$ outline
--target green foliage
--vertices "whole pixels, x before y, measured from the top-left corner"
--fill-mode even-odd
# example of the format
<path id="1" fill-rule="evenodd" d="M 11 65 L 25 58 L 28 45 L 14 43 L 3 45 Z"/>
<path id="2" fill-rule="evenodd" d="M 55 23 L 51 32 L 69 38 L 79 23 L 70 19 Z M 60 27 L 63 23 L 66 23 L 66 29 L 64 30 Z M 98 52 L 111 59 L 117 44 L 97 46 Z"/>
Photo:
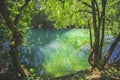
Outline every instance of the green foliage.
<path id="1" fill-rule="evenodd" d="M 40 9 L 43 10 L 45 10 L 45 12 L 48 16 L 48 19 L 52 21 L 55 21 L 55 25 L 54 23 L 55 28 L 65 28 L 69 26 L 70 28 L 71 26 L 78 27 L 86 27 L 87 25 L 87 20 L 89 19 L 91 23 L 92 18 L 91 17 L 92 13 L 91 12 L 92 10 L 90 6 L 91 6 L 91 1 L 89 0 L 62 0 L 64 1 L 58 0 L 42 0 L 41 2 L 41 6 L 42 5 Z M 119 6 L 120 8 L 119 4 L 119 0 L 114 1 L 110 0 L 107 2 L 106 13 L 106 30 L 108 33 L 109 34 L 117 35 L 117 33 L 120 29 L 119 24 L 120 17 L 119 12 L 120 14 Z M 100 10 L 101 13 L 102 11 L 101 4 L 101 0 L 97 0 L 99 10 Z"/>
<path id="2" fill-rule="evenodd" d="M 106 16 L 107 14 L 106 19 L 106 26 L 108 33 L 108 34 L 113 33 L 111 34 L 115 36 L 119 33 L 120 29 L 120 25 L 119 27 L 120 23 L 119 25 L 120 17 L 120 6 L 119 5 L 120 1 L 118 0 L 114 0 L 116 1 L 109 0 L 108 3 L 106 10 Z"/>
<path id="3" fill-rule="evenodd" d="M 39 0 L 34 0 L 36 1 L 30 0 L 30 2 L 26 8 L 24 10 L 17 25 L 17 29 L 23 33 L 23 35 L 29 29 L 31 21 L 33 17 L 31 19 L 31 16 L 34 16 L 40 13 L 41 13 L 37 20 L 36 21 L 36 23 L 38 19 L 43 20 L 43 22 L 41 20 L 41 24 L 42 23 L 45 21 L 49 20 L 55 22 L 54 26 L 56 27 L 54 28 L 65 28 L 73 26 L 78 27 L 86 27 L 88 18 L 91 22 L 91 8 L 88 7 L 89 4 L 91 6 L 90 0 L 61 0 L 63 1 L 57 0 L 40 0 L 41 4 L 39 4 Z M 49 48 L 52 44 L 51 40 L 55 40 L 61 43 L 60 46 L 58 43 L 57 45 L 62 47 L 61 48 L 60 50 L 51 49 L 51 52 L 44 51 L 46 52 L 43 53 L 52 53 L 50 54 L 44 54 L 45 57 L 47 57 L 47 59 L 45 59 L 45 63 L 43 65 L 48 73 L 55 76 L 60 76 L 61 74 L 58 70 L 63 70 L 63 71 L 62 75 L 67 73 L 64 72 L 69 72 L 69 70 L 74 71 L 72 72 L 79 70 L 77 69 L 81 69 L 81 66 L 79 66 L 80 61 L 79 61 L 81 56 L 80 55 L 79 58 L 75 58 L 79 56 L 77 56 L 72 54 L 73 53 L 75 52 L 78 55 L 80 50 L 80 46 L 84 45 L 84 44 L 89 42 L 87 38 L 87 41 L 85 38 L 88 36 L 81 36 L 84 32 L 80 31 L 83 33 L 75 33 L 77 34 L 77 38 L 76 36 L 69 33 L 64 33 L 64 35 L 57 35 L 53 33 L 53 36 L 52 36 L 48 39 L 49 34 L 46 31 L 46 34 L 43 38 L 43 36 L 37 37 L 40 35 L 35 35 L 35 33 L 33 32 L 29 32 L 34 34 L 30 35 L 31 37 L 35 39 L 33 40 L 28 36 L 25 35 L 25 42 L 22 44 L 29 46 L 33 45 L 31 44 L 42 45 L 45 49 L 45 50 Z M 107 4 L 106 13 L 106 29 L 108 32 L 108 34 L 111 33 L 115 36 L 120 30 L 120 6 L 119 7 L 120 0 L 114 0 L 116 1 L 109 0 Z M 9 10 L 10 18 L 13 20 L 15 20 L 15 16 L 19 14 L 20 14 L 19 9 L 23 4 L 24 1 L 22 0 L 8 0 L 6 1 L 7 5 L 6 5 Z M 7 40 L 11 39 L 11 33 L 9 29 L 7 28 L 3 19 L 0 14 L 0 44 Z M 101 0 L 97 0 L 98 3 L 101 4 L 100 1 Z M 49 61 L 52 62 L 49 67 Z M 84 2 L 88 3 L 88 5 L 85 5 Z M 40 12 L 38 11 L 44 11 L 45 9 L 45 12 Z M 70 61 L 66 58 L 69 58 L 71 62 L 68 62 Z M 49 18 L 47 19 L 43 19 L 47 17 L 46 16 Z M 43 32 L 41 31 L 44 36 L 44 31 Z M 68 67 L 72 65 L 75 65 L 71 67 Z M 30 70 L 33 72 L 34 74 L 34 70 Z M 67 66 L 65 66 L 65 64 L 69 65 Z M 66 55 L 70 54 L 67 57 Z M 33 57 L 31 54 L 30 57 Z M 65 46 L 61 46 L 62 45 L 66 45 Z M 47 15 L 45 16 L 44 13 Z M 101 7 L 101 5 L 98 6 Z M 65 50 L 66 52 L 66 53 L 64 52 Z M 79 62 L 77 62 L 78 59 Z M 53 74 L 56 73 L 56 75 Z M 61 41 L 62 38 L 62 43 Z M 65 57 L 63 58 L 64 55 Z M 63 63 L 62 65 L 60 64 Z M 84 68 L 86 65 L 85 63 L 85 65 Z M 79 38 L 80 36 L 80 40 Z"/>
<path id="4" fill-rule="evenodd" d="M 55 21 L 55 25 L 54 23 L 55 28 L 66 28 L 68 26 L 72 27 L 70 26 L 80 27 L 85 26 L 87 22 L 88 17 L 90 17 L 85 13 L 87 12 L 84 12 L 83 8 L 83 6 L 85 10 L 86 8 L 86 6 L 82 5 L 80 1 L 76 0 L 68 0 L 61 2 L 63 1 L 53 0 L 49 0 L 45 1 L 41 1 L 41 4 L 44 5 L 40 8 L 45 9 L 47 16 L 48 14 L 48 19 L 52 21 Z M 86 9 L 89 11 L 89 8 Z M 80 13 L 83 11 L 84 13 Z M 53 4 L 55 5 L 52 5 Z"/>
<path id="5" fill-rule="evenodd" d="M 18 30 L 24 35 L 24 34 L 30 27 L 31 19 L 31 15 L 35 13 L 37 13 L 37 11 L 40 11 L 38 10 L 35 11 L 34 9 L 35 3 L 36 2 L 31 0 L 29 3 L 22 12 L 20 11 L 19 13 L 19 10 L 23 5 L 25 1 L 23 0 L 14 0 L 10 1 L 12 0 L 8 0 L 6 1 L 5 2 L 7 7 L 9 11 L 9 13 L 11 20 L 15 21 L 17 15 L 18 16 L 20 13 L 21 15 L 19 18 L 18 24 L 16 25 Z M 11 32 L 6 26 L 1 14 L 0 15 L 0 39 L 1 37 L 0 41 L 1 39 L 0 43 L 4 43 L 3 42 L 11 39 Z"/>
<path id="6" fill-rule="evenodd" d="M 5 22 L 2 17 L 0 13 L 0 44 L 1 44 L 6 41 L 8 41 L 11 37 L 11 33 L 9 29 L 7 28 L 6 27 Z"/>

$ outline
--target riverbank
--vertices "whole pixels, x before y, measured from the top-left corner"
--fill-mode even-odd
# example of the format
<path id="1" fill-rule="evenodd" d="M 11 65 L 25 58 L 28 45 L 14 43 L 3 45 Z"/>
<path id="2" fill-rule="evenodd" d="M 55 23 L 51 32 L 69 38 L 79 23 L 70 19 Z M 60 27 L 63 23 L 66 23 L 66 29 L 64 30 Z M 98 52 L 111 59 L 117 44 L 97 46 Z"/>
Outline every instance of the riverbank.
<path id="1" fill-rule="evenodd" d="M 48 78 L 43 78 L 45 79 L 38 77 L 40 76 L 36 76 L 32 75 L 34 76 L 34 80 L 120 80 L 120 71 L 118 71 L 113 67 L 108 67 L 110 68 L 103 70 L 105 71 L 100 71 L 97 69 L 92 70 L 92 71 L 89 69 L 84 70 L 80 71 L 77 72 L 72 74 L 58 77 L 54 78 L 50 78 L 52 79 Z M 12 66 L 11 68 L 10 68 L 6 71 L 4 73 L 0 73 L 0 80 L 33 80 L 29 77 L 27 78 L 23 78 L 22 76 L 19 75 L 21 74 L 16 74 L 16 73 L 13 68 Z"/>

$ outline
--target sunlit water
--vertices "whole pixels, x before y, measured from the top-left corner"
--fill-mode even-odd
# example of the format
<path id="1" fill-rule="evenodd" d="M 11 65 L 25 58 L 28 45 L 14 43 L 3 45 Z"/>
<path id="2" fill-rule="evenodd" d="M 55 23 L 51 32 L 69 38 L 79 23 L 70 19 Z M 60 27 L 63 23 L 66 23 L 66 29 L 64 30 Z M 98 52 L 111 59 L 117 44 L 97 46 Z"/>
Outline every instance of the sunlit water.
<path id="1" fill-rule="evenodd" d="M 20 62 L 21 62 L 26 65 L 27 68 L 30 68 L 30 71 L 39 75 L 42 77 L 56 77 L 66 75 L 73 73 L 77 71 L 83 70 L 89 68 L 90 68 L 90 66 L 87 60 L 89 52 L 89 34 L 87 29 L 75 29 L 57 30 L 44 30 L 32 29 L 27 32 L 24 38 L 22 46 L 19 47 L 20 56 L 19 58 Z M 120 42 L 119 42 L 114 51 L 108 62 L 109 63 L 111 63 L 120 59 Z M 114 39 L 113 37 L 109 35 L 110 36 L 105 36 L 105 44 L 103 50 L 103 57 L 104 55 L 104 54 L 110 47 Z M 3 49 L 5 48 L 7 51 L 11 48 L 7 47 L 9 46 L 9 42 L 5 42 L 3 45 Z M 0 54 L 2 51 L 1 49 Z"/>
<path id="2" fill-rule="evenodd" d="M 28 52 L 25 57 L 25 55 L 24 54 L 24 58 L 26 57 L 28 58 L 24 61 L 28 64 L 34 67 L 35 67 L 35 72 L 36 72 L 41 75 L 45 75 L 50 77 L 56 77 L 65 75 L 76 72 L 77 71 L 86 69 L 90 67 L 90 66 L 87 60 L 88 54 L 89 49 L 88 48 L 89 44 L 88 43 L 89 40 L 88 35 L 88 30 L 75 29 L 59 30 L 39 30 L 35 29 L 33 30 L 29 30 L 27 33 L 26 37 L 25 37 L 23 45 L 25 45 L 28 51 Z"/>

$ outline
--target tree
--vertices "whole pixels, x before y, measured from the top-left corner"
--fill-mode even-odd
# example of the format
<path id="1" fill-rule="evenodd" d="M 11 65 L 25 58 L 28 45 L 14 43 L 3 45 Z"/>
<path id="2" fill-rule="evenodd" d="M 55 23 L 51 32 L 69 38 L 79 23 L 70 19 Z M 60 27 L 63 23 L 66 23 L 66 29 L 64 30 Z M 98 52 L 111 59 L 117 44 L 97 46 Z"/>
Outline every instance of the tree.
<path id="1" fill-rule="evenodd" d="M 24 66 L 19 64 L 18 57 L 18 47 L 22 42 L 22 38 L 23 36 L 21 32 L 17 26 L 18 26 L 18 22 L 21 16 L 23 11 L 24 11 L 24 9 L 28 4 L 30 1 L 31 0 L 25 0 L 23 5 L 19 5 L 22 7 L 19 7 L 18 11 L 14 11 L 13 13 L 10 13 L 10 11 L 13 12 L 11 11 L 17 8 L 12 8 L 12 10 L 9 6 L 8 8 L 9 4 L 6 4 L 11 2 L 12 1 L 7 1 L 1 0 L 0 3 L 0 12 L 5 21 L 6 24 L 8 29 L 10 29 L 12 37 L 11 43 L 10 47 L 11 47 L 10 51 L 10 55 L 12 59 L 12 62 L 15 68 L 18 72 L 22 74 L 22 76 L 27 77 L 31 75 L 28 70 L 24 68 Z M 17 14 L 12 14 L 15 12 Z M 15 4 L 14 1 L 13 3 Z M 20 2 L 22 2 L 21 0 Z"/>
<path id="2" fill-rule="evenodd" d="M 54 25 L 54 27 L 58 29 L 63 28 L 72 27 L 70 26 L 79 27 L 83 27 L 84 25 L 84 28 L 86 24 L 84 24 L 88 22 L 87 21 L 86 19 L 90 16 L 86 13 L 89 12 L 87 13 L 91 13 L 90 9 L 87 7 L 83 5 L 82 4 L 79 0 L 49 0 L 45 1 L 41 1 L 41 6 L 42 4 L 41 10 L 45 10 L 45 14 L 49 15 L 48 16 L 48 19 L 55 22 Z M 86 9 L 88 10 L 83 10 L 82 8 Z"/>
<path id="3" fill-rule="evenodd" d="M 99 0 L 50 0 L 46 1 L 41 1 L 42 7 L 42 9 L 45 9 L 47 15 L 49 20 L 55 21 L 55 25 L 53 25 L 57 28 L 67 28 L 65 27 L 73 25 L 77 27 L 77 26 L 84 27 L 88 25 L 86 23 L 88 23 L 89 30 L 90 32 L 90 37 L 91 51 L 89 57 L 89 62 L 93 68 L 97 67 L 97 68 L 101 69 L 103 65 L 102 55 L 102 50 L 104 43 L 104 39 L 105 31 L 110 28 L 113 29 L 115 28 L 111 27 L 110 26 L 110 25 L 119 26 L 112 22 L 113 17 L 109 17 L 112 15 L 117 13 L 116 12 L 112 13 L 109 11 L 114 10 L 110 7 L 115 3 L 119 3 L 119 0 L 115 1 Z M 106 24 L 108 21 L 112 23 L 109 23 L 109 26 Z M 120 22 L 116 22 L 117 21 L 116 19 L 115 23 L 119 23 Z M 115 47 L 115 44 L 112 52 L 111 50 L 111 54 Z M 116 7 L 115 10 L 116 11 L 117 11 Z M 107 61 L 109 59 L 108 57 Z M 114 42 L 112 43 L 114 44 Z M 115 43 L 116 44 L 117 44 L 116 42 Z M 117 29 L 118 31 L 118 28 Z M 119 34 L 118 35 L 119 37 Z M 118 43 L 118 40 L 117 41 Z"/>
<path id="4" fill-rule="evenodd" d="M 113 4 L 113 3 L 119 3 L 119 1 L 115 1 L 115 2 L 113 2 L 113 3 L 112 2 L 109 2 L 109 4 L 107 4 L 107 0 L 102 0 L 101 4 L 102 8 L 99 7 L 98 5 L 99 2 L 96 1 L 96 0 L 91 0 L 91 4 L 92 4 L 92 14 L 93 14 L 93 27 L 94 27 L 94 34 L 95 34 L 94 47 L 93 47 L 93 52 L 91 53 L 91 55 L 93 54 L 93 57 L 94 57 L 94 61 L 93 61 L 94 62 L 92 66 L 94 66 L 100 68 L 100 67 L 104 67 L 107 62 L 109 59 L 113 51 L 114 51 L 115 47 L 120 40 L 120 33 L 117 33 L 117 36 L 114 42 L 112 43 L 112 45 L 108 51 L 108 52 L 106 52 L 106 55 L 105 55 L 104 60 L 101 59 L 101 54 L 102 54 L 102 47 L 103 47 L 103 43 L 104 43 L 104 35 L 105 35 L 105 29 L 110 27 L 107 26 L 105 27 L 105 25 L 107 21 L 105 21 L 106 20 L 106 17 L 108 17 L 114 13 L 109 14 L 109 15 L 106 15 L 106 13 L 108 14 L 110 11 L 108 11 L 107 9 L 110 8 L 110 3 L 112 3 Z M 113 22 L 110 23 L 112 24 L 112 27 L 115 25 L 115 27 L 118 27 L 118 28 L 116 28 L 117 30 L 119 29 L 119 25 L 114 24 Z M 115 23 L 118 23 L 118 22 L 116 22 L 116 21 L 118 21 L 117 19 L 116 21 L 114 20 L 115 21 Z M 113 17 L 109 19 L 114 19 Z M 107 8 L 106 8 L 106 4 L 107 4 Z M 111 8 L 110 10 L 112 10 Z M 108 12 L 106 12 L 107 10 Z M 115 12 L 114 14 L 116 14 Z M 96 19 L 98 19 L 97 21 Z M 114 30 L 114 28 L 112 28 Z M 100 11 L 101 8 L 101 11 Z M 112 21 L 112 20 L 109 20 Z M 116 10 L 117 11 L 117 9 Z M 96 17 L 96 16 L 98 16 Z M 100 33 L 100 32 L 102 32 Z M 114 4 L 115 5 L 115 4 Z M 100 13 L 101 12 L 101 13 Z M 97 23 L 97 24 L 96 24 Z M 91 57 L 91 56 L 90 56 Z M 103 61 L 103 62 L 102 62 Z"/>
<path id="5" fill-rule="evenodd" d="M 45 10 L 45 14 L 49 15 L 48 16 L 48 19 L 55 22 L 54 26 L 56 27 L 54 28 L 66 28 L 71 26 L 80 27 L 86 27 L 88 22 L 90 34 L 91 52 L 89 57 L 89 61 L 93 68 L 96 67 L 101 68 L 101 65 L 104 66 L 109 58 L 112 53 L 113 49 L 114 51 L 115 46 L 119 40 L 120 33 L 118 33 L 118 35 L 115 41 L 106 55 L 109 56 L 104 58 L 105 62 L 103 65 L 102 63 L 102 59 L 101 55 L 102 51 L 102 48 L 104 44 L 104 39 L 105 31 L 110 28 L 109 27 L 107 24 L 105 27 L 106 22 L 112 22 L 111 18 L 112 19 L 115 19 L 115 22 L 109 25 L 111 25 L 118 26 L 117 31 L 119 27 L 118 25 L 119 21 L 118 21 L 119 19 L 110 16 L 119 16 L 118 15 L 119 11 L 116 10 L 120 9 L 115 7 L 115 13 L 110 13 L 111 9 L 112 10 L 114 11 L 111 7 L 114 3 L 118 5 L 119 1 L 119 0 L 114 1 L 110 0 L 109 1 L 105 0 L 42 0 L 40 10 Z M 30 8 L 34 13 L 34 9 L 33 7 L 37 0 L 34 2 L 31 0 L 25 0 L 23 5 L 23 1 L 21 0 L 17 2 L 16 0 L 10 1 L 11 0 L 6 1 L 2 0 L 0 2 L 0 12 L 2 16 L 2 17 L 0 16 L 1 19 L 4 18 L 4 22 L 5 24 L 5 21 L 7 26 L 5 28 L 9 29 L 11 36 L 11 47 L 10 54 L 12 58 L 12 61 L 16 69 L 19 72 L 25 76 L 29 76 L 30 75 L 28 71 L 24 72 L 24 70 L 22 66 L 20 66 L 18 59 L 18 47 L 22 42 L 23 33 L 28 29 L 29 23 L 31 18 L 28 16 L 31 16 L 29 10 Z M 27 6 L 27 5 L 30 7 L 29 9 Z M 111 27 L 111 29 L 115 29 L 113 28 Z M 93 61 L 90 60 L 94 59 L 93 60 Z"/>
<path id="6" fill-rule="evenodd" d="M 93 69 L 95 67 L 97 67 L 101 65 L 101 61 L 100 63 L 101 59 L 102 56 L 101 55 L 104 39 L 105 25 L 105 12 L 107 0 L 102 0 L 101 3 L 101 11 L 98 5 L 98 2 L 95 0 L 91 0 L 91 2 L 92 8 L 91 6 L 92 10 L 92 16 L 93 22 L 92 20 L 93 24 L 94 31 L 94 35 L 95 39 L 94 37 L 94 43 L 92 45 L 92 50 L 90 55 L 92 56 L 89 56 L 89 61 L 92 65 Z M 93 56 L 93 63 L 91 63 L 90 58 L 92 58 Z"/>

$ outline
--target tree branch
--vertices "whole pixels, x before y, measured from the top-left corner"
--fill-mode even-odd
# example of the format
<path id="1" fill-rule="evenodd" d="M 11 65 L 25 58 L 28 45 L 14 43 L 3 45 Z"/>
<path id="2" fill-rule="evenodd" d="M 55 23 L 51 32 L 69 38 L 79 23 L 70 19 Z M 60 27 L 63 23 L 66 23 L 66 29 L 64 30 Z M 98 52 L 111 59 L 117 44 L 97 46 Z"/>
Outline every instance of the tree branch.
<path id="1" fill-rule="evenodd" d="M 92 39 L 92 35 L 90 23 L 90 20 L 88 18 L 88 26 L 90 39 L 90 44 L 91 50 L 93 46 Z"/>
<path id="2" fill-rule="evenodd" d="M 92 11 L 84 10 L 78 10 L 80 11 L 75 11 L 77 12 L 75 13 L 80 12 L 92 13 Z"/>
<path id="3" fill-rule="evenodd" d="M 25 0 L 25 3 L 21 6 L 19 10 L 18 9 L 19 14 L 16 15 L 14 22 L 15 25 L 17 25 L 17 24 L 22 13 L 22 12 L 29 2 L 31 0 Z"/>
<path id="4" fill-rule="evenodd" d="M 89 4 L 85 2 L 83 2 L 81 3 L 87 6 L 87 7 L 91 8 L 93 7 Z"/>
<path id="5" fill-rule="evenodd" d="M 102 48 L 104 40 L 105 27 L 105 14 L 106 2 L 107 0 L 102 0 L 102 2 L 103 4 L 103 1 L 105 1 L 104 4 L 104 6 L 102 6 L 102 12 L 100 22 L 99 24 L 101 24 L 101 20 L 102 22 L 102 30 L 101 35 L 102 33 L 101 38 L 100 46 L 102 51 Z"/>
<path id="6" fill-rule="evenodd" d="M 102 67 L 104 67 L 112 54 L 116 46 L 120 40 L 120 31 L 117 37 L 113 43 L 112 44 L 110 48 L 106 54 L 103 61 Z"/>
<path id="7" fill-rule="evenodd" d="M 12 62 L 16 70 L 17 71 L 22 74 L 23 77 L 27 77 L 32 76 L 27 69 L 23 69 L 23 67 L 19 64 L 18 57 L 18 47 L 22 42 L 22 37 L 23 37 L 19 31 L 18 30 L 16 26 L 10 17 L 9 12 L 7 6 L 6 8 L 5 0 L 0 0 L 0 12 L 2 15 L 6 23 L 7 27 L 11 30 L 12 34 L 13 39 L 12 37 L 12 39 L 14 43 L 12 44 L 10 44 L 10 49 L 11 47 L 10 51 L 10 55 L 12 60 Z"/>
<path id="8" fill-rule="evenodd" d="M 98 20 L 100 16 L 98 4 L 96 0 L 95 0 L 96 10 L 98 14 Z"/>
<path id="9" fill-rule="evenodd" d="M 79 0 L 78 0 L 79 2 L 82 1 L 80 2 L 90 8 L 92 8 L 92 6 L 86 2 Z"/>

